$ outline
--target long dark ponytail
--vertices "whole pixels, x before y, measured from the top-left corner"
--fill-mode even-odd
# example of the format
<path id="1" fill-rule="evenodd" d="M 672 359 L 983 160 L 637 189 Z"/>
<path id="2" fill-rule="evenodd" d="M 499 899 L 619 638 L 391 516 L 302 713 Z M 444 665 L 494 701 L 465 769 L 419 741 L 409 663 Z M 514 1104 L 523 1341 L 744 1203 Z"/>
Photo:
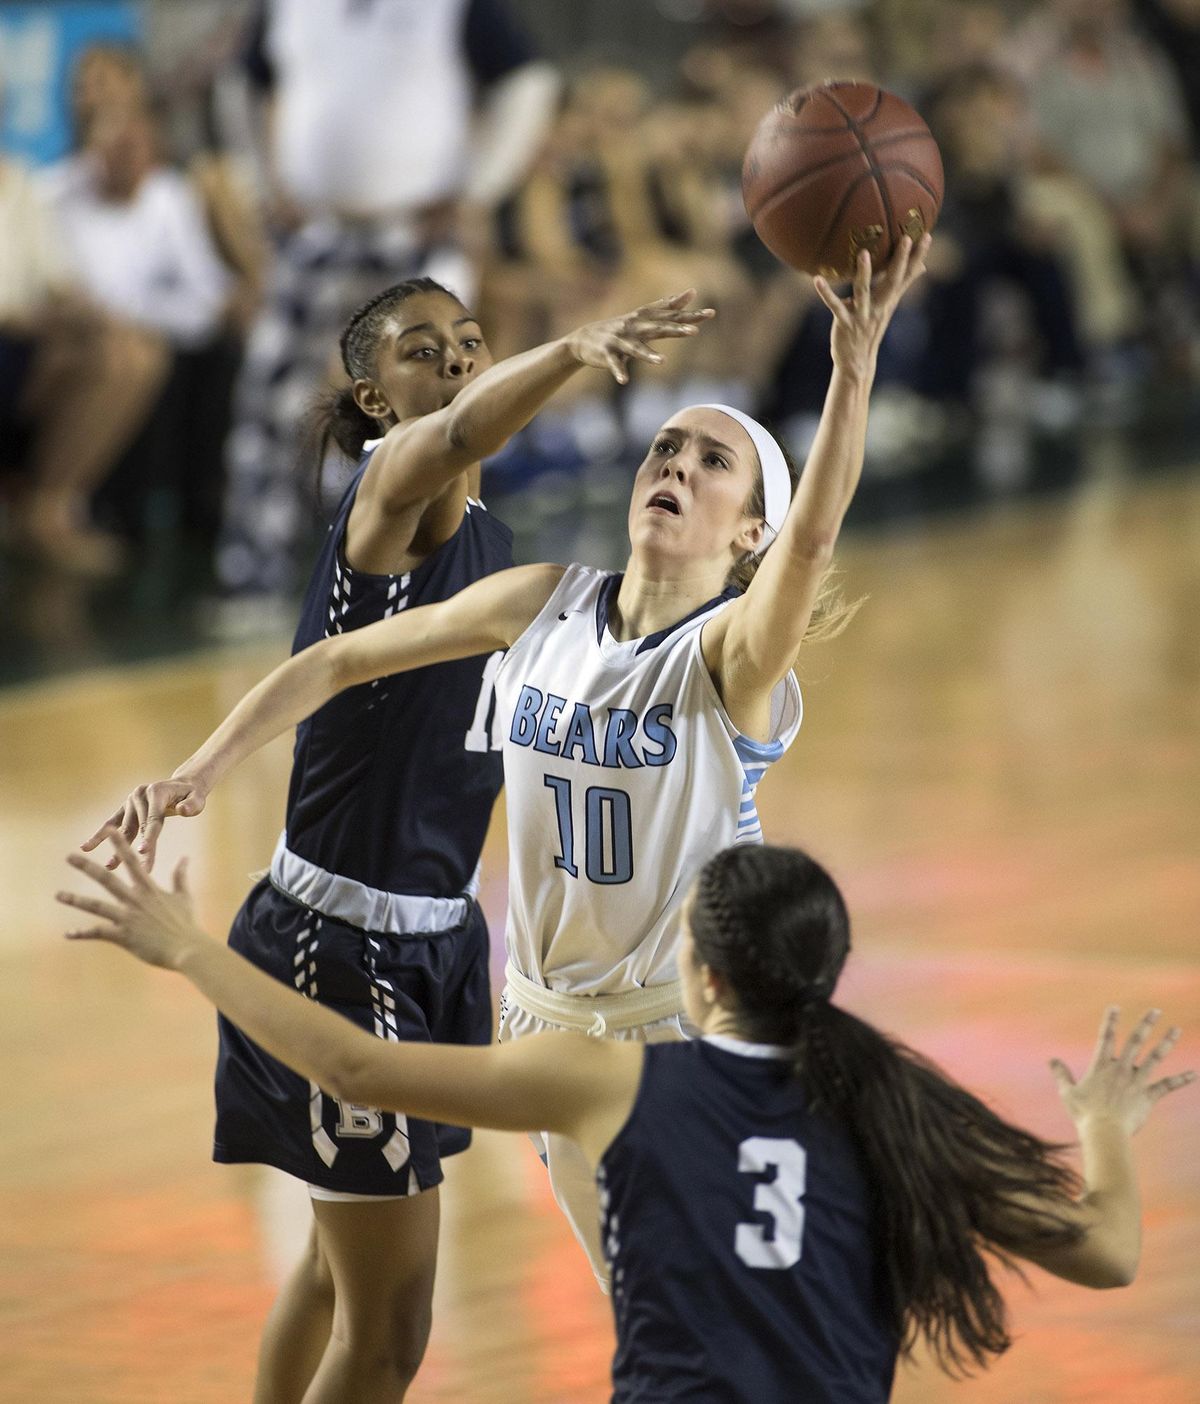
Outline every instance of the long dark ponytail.
<path id="1" fill-rule="evenodd" d="M 840 890 L 821 866 L 797 850 L 743 845 L 717 854 L 701 871 L 690 916 L 695 958 L 726 979 L 736 1003 L 738 1028 L 747 1039 L 791 1047 L 810 1109 L 837 1121 L 855 1141 L 872 1192 L 875 1239 L 882 1247 L 883 1288 L 897 1340 L 906 1353 L 923 1336 L 944 1369 L 957 1374 L 983 1364 L 1010 1345 L 1004 1301 L 990 1276 L 988 1256 L 1013 1266 L 1007 1250 L 1018 1247 L 1012 1223 L 1020 1221 L 1020 1247 L 1077 1242 L 1081 1232 L 1064 1216 L 1080 1184 L 1056 1147 L 1006 1122 L 918 1054 L 829 1002 L 850 947 L 850 921 Z"/>
<path id="2" fill-rule="evenodd" d="M 422 293 L 439 293 L 458 301 L 456 294 L 429 277 L 418 277 L 400 282 L 381 291 L 356 309 L 341 335 L 339 344 L 343 368 L 351 381 L 373 377 L 381 340 L 392 314 L 409 297 Z M 357 405 L 352 383 L 339 389 L 328 391 L 319 396 L 309 414 L 305 435 L 315 477 L 317 502 L 321 497 L 321 473 L 331 444 L 350 460 L 358 459 L 366 442 L 380 434 L 381 424 Z"/>

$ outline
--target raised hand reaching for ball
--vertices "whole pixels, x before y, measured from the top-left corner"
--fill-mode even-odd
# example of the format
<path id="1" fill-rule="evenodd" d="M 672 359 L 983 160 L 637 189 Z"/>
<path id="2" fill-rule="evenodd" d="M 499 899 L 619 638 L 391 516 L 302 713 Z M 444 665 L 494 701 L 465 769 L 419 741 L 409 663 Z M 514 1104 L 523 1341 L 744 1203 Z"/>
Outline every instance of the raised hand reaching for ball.
<path id="1" fill-rule="evenodd" d="M 868 381 L 873 377 L 879 346 L 897 306 L 906 292 L 926 271 L 925 262 L 932 236 L 924 234 L 915 246 L 909 237 L 903 237 L 886 268 L 872 285 L 872 258 L 865 248 L 858 253 L 852 290 L 848 297 L 839 297 L 823 275 L 814 277 L 815 290 L 832 313 L 831 351 L 835 367 L 855 380 Z"/>

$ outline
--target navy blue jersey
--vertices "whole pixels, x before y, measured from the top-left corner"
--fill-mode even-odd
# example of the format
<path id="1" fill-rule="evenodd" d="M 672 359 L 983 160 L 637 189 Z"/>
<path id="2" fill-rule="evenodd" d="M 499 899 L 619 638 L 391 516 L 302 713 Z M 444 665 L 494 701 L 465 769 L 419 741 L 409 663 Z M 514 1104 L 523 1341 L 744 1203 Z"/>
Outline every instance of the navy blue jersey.
<path id="1" fill-rule="evenodd" d="M 321 868 L 387 892 L 446 897 L 461 894 L 474 872 L 503 773 L 499 752 L 490 749 L 489 722 L 497 654 L 433 665 L 350 688 L 329 701 L 297 728 L 285 828 L 289 850 Z M 342 500 L 309 585 L 293 646 L 294 653 L 329 635 L 361 627 L 407 609 L 444 600 L 484 576 L 512 565 L 511 532 L 477 503 L 469 503 L 457 532 L 409 574 L 376 576 L 347 566 L 342 554 L 346 524 L 370 455 L 361 464 Z"/>
<path id="2" fill-rule="evenodd" d="M 846 1133 L 806 1110 L 801 1087 L 777 1052 L 727 1039 L 647 1046 L 641 1084 L 629 1119 L 603 1156 L 599 1172 L 605 1253 L 610 1263 L 618 1345 L 613 1368 L 614 1404 L 690 1401 L 722 1404 L 884 1404 L 890 1393 L 898 1347 L 883 1310 L 880 1257 L 869 1223 L 870 1190 Z"/>

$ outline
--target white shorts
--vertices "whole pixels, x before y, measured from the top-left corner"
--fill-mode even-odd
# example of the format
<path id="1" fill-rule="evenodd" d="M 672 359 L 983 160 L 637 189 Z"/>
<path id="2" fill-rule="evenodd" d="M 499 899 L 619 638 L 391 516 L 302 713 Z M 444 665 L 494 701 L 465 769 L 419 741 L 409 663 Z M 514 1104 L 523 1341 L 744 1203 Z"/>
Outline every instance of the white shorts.
<path id="1" fill-rule="evenodd" d="M 599 1202 L 595 1171 L 576 1142 L 558 1133 L 531 1133 L 530 1139 L 548 1171 L 554 1196 L 586 1254 L 602 1291 L 610 1293 L 609 1269 L 601 1247 Z M 511 1003 L 505 990 L 500 997 L 499 1041 L 503 1042 L 541 1032 L 561 1032 L 561 1026 L 542 1019 Z M 648 1043 L 683 1041 L 696 1033 L 678 1014 L 655 1022 L 615 1032 L 607 1036 L 620 1041 L 634 1040 Z"/>

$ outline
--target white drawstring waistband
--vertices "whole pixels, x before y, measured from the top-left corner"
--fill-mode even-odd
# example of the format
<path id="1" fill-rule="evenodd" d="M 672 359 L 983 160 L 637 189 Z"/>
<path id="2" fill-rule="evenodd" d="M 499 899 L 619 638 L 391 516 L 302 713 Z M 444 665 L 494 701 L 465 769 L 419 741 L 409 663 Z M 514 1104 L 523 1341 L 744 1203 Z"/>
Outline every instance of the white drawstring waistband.
<path id="1" fill-rule="evenodd" d="M 510 961 L 504 971 L 510 1002 L 534 1016 L 564 1028 L 583 1032 L 592 1037 L 603 1038 L 609 1034 L 653 1023 L 682 1013 L 682 983 L 678 980 L 663 984 L 607 995 L 572 995 L 551 990 L 530 980 L 515 968 Z"/>

